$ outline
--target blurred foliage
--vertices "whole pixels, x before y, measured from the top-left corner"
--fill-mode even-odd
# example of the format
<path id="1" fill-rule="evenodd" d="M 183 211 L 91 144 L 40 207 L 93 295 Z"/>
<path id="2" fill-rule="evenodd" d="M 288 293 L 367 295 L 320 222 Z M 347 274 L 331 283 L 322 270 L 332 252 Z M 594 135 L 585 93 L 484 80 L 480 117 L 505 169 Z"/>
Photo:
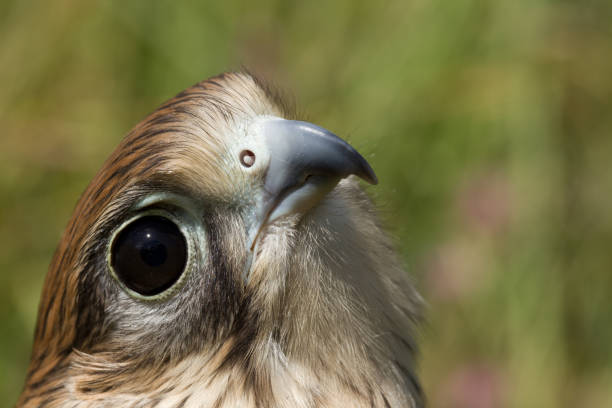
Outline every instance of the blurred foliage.
<path id="1" fill-rule="evenodd" d="M 274 0 L 232 2 L 27 0 L 0 0 L 0 270 L 0 402 L 15 402 L 25 375 L 42 279 L 62 230 L 81 191 L 123 135 L 147 113 L 185 87 L 216 73 L 246 66 L 292 94 L 308 118 L 349 138 L 371 161 L 382 183 L 372 191 L 414 277 L 429 303 L 427 325 L 423 328 L 421 370 L 431 407 L 612 407 L 612 87 L 612 1 L 520 0 L 444 0 L 298 2 Z"/>

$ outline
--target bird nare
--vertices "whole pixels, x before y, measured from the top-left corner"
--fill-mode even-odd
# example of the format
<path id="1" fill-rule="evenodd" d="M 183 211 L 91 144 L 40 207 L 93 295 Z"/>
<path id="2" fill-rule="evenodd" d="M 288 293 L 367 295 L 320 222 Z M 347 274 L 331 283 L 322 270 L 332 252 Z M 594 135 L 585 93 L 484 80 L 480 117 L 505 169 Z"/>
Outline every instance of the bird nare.
<path id="1" fill-rule="evenodd" d="M 297 120 L 294 113 L 257 79 L 246 73 L 228 73 L 200 82 L 169 100 L 135 127 L 118 145 L 81 197 L 54 256 L 43 287 L 30 364 L 19 407 L 419 407 L 424 402 L 414 370 L 415 334 L 421 303 L 378 220 L 372 203 L 359 185 L 359 178 L 374 185 L 378 180 L 367 161 L 346 142 L 322 127 Z"/>

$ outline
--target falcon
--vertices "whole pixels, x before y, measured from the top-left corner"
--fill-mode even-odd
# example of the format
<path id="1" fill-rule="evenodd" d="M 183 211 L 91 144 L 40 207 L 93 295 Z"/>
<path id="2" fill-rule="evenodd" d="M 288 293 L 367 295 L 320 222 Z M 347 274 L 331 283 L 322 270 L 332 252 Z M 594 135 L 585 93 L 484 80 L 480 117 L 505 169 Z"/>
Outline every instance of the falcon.
<path id="1" fill-rule="evenodd" d="M 52 261 L 43 287 L 30 364 L 18 407 L 421 407 L 424 399 L 415 372 L 415 332 L 420 316 L 421 299 L 411 284 L 361 182 L 376 184 L 378 179 L 367 161 L 350 145 L 330 131 L 297 118 L 272 90 L 249 73 L 225 73 L 194 85 L 167 102 L 138 124 L 119 144 L 81 196 Z"/>

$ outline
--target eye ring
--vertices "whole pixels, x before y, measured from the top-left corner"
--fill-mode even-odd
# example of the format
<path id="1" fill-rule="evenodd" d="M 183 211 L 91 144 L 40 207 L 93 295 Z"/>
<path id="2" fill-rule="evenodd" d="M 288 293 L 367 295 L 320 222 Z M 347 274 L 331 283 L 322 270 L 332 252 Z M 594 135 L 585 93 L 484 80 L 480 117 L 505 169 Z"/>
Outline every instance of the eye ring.
<path id="1" fill-rule="evenodd" d="M 107 244 L 106 263 L 111 275 L 121 288 L 124 291 L 133 298 L 146 301 L 162 301 L 168 299 L 178 291 L 184 284 L 193 268 L 194 260 L 195 246 L 189 226 L 177 216 L 170 212 L 162 209 L 149 209 L 129 218 L 113 231 Z M 171 281 L 169 285 L 158 293 L 148 294 L 141 293 L 127 285 L 113 265 L 113 248 L 117 240 L 127 228 L 131 226 L 139 220 L 147 217 L 157 217 L 167 220 L 177 228 L 185 243 L 185 262 L 176 280 Z"/>

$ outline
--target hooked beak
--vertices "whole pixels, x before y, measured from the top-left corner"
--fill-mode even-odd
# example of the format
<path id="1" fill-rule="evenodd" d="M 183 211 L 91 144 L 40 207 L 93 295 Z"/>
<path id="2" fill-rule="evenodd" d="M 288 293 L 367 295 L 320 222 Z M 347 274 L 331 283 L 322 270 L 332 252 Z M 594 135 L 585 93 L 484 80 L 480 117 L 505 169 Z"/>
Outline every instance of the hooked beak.
<path id="1" fill-rule="evenodd" d="M 261 122 L 258 130 L 269 153 L 269 162 L 265 177 L 263 194 L 256 210 L 256 224 L 249 249 L 253 249 L 261 232 L 267 225 L 284 216 L 295 213 L 304 213 L 314 206 L 344 178 L 350 175 L 356 175 L 371 184 L 378 184 L 377 177 L 368 162 L 350 145 L 328 130 L 307 122 L 268 117 Z"/>

